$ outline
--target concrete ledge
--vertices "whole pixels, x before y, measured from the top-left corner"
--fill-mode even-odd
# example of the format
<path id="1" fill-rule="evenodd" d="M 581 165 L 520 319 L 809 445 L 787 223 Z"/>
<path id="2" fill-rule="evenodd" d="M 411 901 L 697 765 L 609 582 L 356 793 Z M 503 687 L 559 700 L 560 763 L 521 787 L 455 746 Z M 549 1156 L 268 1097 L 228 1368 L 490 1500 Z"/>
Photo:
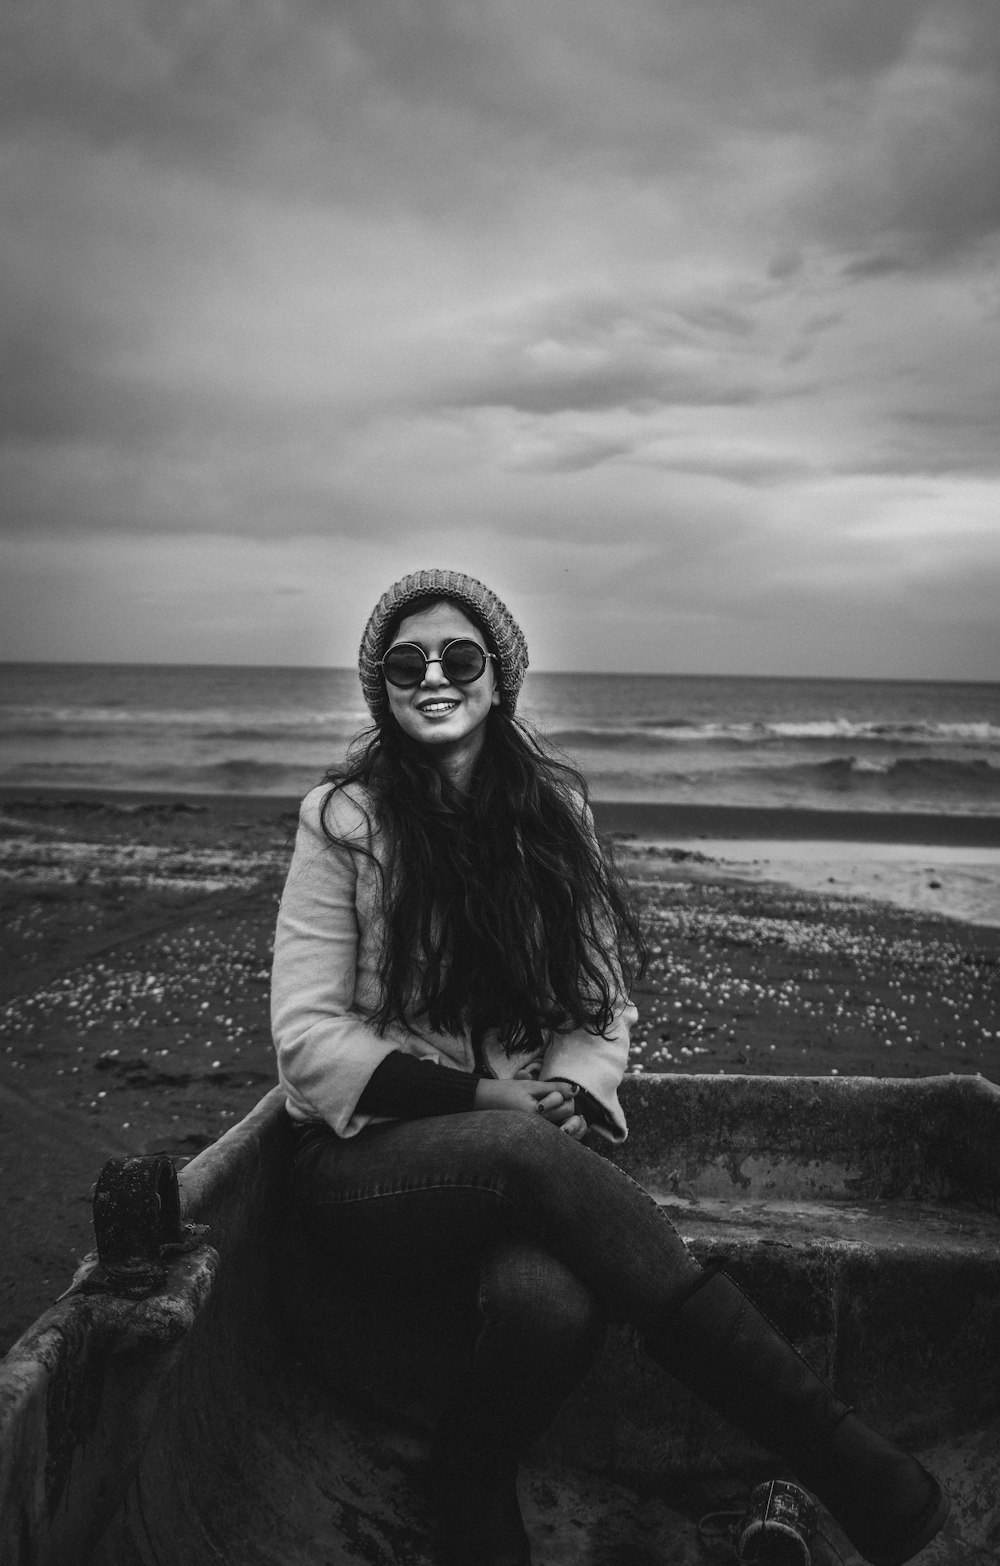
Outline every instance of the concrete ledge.
<path id="1" fill-rule="evenodd" d="M 414 1299 L 359 1312 L 333 1268 L 333 1294 L 315 1288 L 315 1255 L 287 1240 L 288 1125 L 275 1092 L 180 1176 L 186 1217 L 210 1225 L 209 1246 L 175 1264 L 164 1288 L 138 1304 L 76 1292 L 35 1323 L 0 1367 L 0 1558 L 17 1566 L 312 1566 L 317 1559 L 426 1566 L 419 1427 L 457 1367 L 445 1313 L 430 1332 Z M 1000 1091 L 976 1078 L 873 1083 L 858 1079 L 631 1078 L 623 1088 L 634 1135 L 616 1157 L 654 1190 L 702 1257 L 723 1260 L 813 1361 L 881 1423 L 921 1446 L 936 1442 L 938 1464 L 953 1467 L 970 1536 L 992 1546 L 1000 1536 L 995 1480 L 1000 1439 L 995 1345 L 999 1323 Z M 535 1455 L 546 1472 L 602 1472 L 601 1484 L 725 1473 L 742 1485 L 766 1461 L 645 1362 L 633 1334 L 619 1328 L 599 1365 Z M 299 1357 L 290 1349 L 289 1315 L 305 1333 Z"/>
<path id="2" fill-rule="evenodd" d="M 284 1140 L 285 1120 L 281 1098 L 273 1093 L 243 1122 L 192 1163 L 180 1178 L 190 1215 L 206 1211 L 213 1241 L 171 1261 L 165 1284 L 137 1302 L 86 1289 L 95 1263 L 84 1262 L 69 1292 L 22 1335 L 0 1364 L 0 1560 L 15 1566 L 81 1566 L 90 1556 L 123 1502 L 189 1350 L 192 1335 L 221 1278 L 230 1281 L 245 1267 L 246 1235 L 261 1233 L 261 1204 L 245 1205 L 244 1196 L 253 1194 L 246 1166 L 261 1166 Z"/>
<path id="3" fill-rule="evenodd" d="M 0 1367 L 0 1560 L 78 1566 L 99 1539 L 126 1492 L 159 1409 L 160 1394 L 181 1353 L 186 1337 L 209 1295 L 218 1264 L 218 1255 L 207 1244 L 172 1263 L 166 1284 L 145 1300 L 129 1301 L 99 1294 L 75 1293 L 52 1308 L 14 1345 Z"/>
<path id="4" fill-rule="evenodd" d="M 913 1079 L 677 1075 L 631 1077 L 623 1085 L 630 1128 L 629 1140 L 614 1155 L 615 1161 L 655 1194 L 801 1200 L 899 1199 L 920 1202 L 963 1203 L 1000 1215 L 1000 1087 L 980 1077 L 953 1076 Z"/>

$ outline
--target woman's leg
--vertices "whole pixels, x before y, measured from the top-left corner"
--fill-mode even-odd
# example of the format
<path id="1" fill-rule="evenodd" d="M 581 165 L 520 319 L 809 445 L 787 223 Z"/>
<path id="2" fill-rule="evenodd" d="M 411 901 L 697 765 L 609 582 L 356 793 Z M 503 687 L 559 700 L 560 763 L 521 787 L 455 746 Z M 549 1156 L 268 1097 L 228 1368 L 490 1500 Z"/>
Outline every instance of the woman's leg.
<path id="1" fill-rule="evenodd" d="M 563 1264 L 532 1240 L 497 1241 L 487 1250 L 480 1265 L 477 1310 L 478 1326 L 468 1387 L 461 1395 L 468 1405 L 488 1413 L 488 1428 L 501 1434 L 507 1449 L 520 1454 L 547 1429 L 561 1406 L 596 1358 L 604 1339 L 607 1316 L 591 1291 Z"/>
<path id="2" fill-rule="evenodd" d="M 702 1270 L 649 1194 L 608 1161 L 538 1117 L 516 1112 L 482 1112 L 378 1124 L 347 1140 L 321 1128 L 301 1134 L 293 1178 L 296 1198 L 314 1228 L 334 1246 L 347 1246 L 356 1266 L 369 1264 L 379 1274 L 395 1266 L 404 1277 L 476 1256 L 497 1239 L 533 1238 L 592 1291 L 610 1313 L 623 1315 L 647 1332 L 698 1283 Z"/>
<path id="3" fill-rule="evenodd" d="M 502 1196 L 494 1160 L 483 1172 L 480 1158 L 457 1157 L 446 1130 L 456 1117 L 372 1129 L 353 1141 L 341 1142 L 320 1127 L 298 1133 L 294 1181 L 297 1203 L 333 1251 L 369 1286 L 410 1290 L 429 1277 L 435 1289 L 476 1285 L 468 1372 L 437 1426 L 432 1443 L 432 1470 L 444 1559 L 452 1566 L 530 1566 L 530 1550 L 518 1503 L 516 1480 L 519 1455 L 547 1425 L 595 1356 L 604 1337 L 605 1316 L 594 1294 L 564 1265 L 523 1232 L 508 1197 Z"/>
<path id="4" fill-rule="evenodd" d="M 321 1229 L 365 1234 L 377 1251 L 385 1250 L 377 1216 L 406 1213 L 406 1243 L 417 1258 L 427 1245 L 482 1246 L 494 1239 L 519 1234 L 535 1238 L 593 1291 L 609 1313 L 624 1316 L 643 1332 L 652 1356 L 692 1389 L 784 1456 L 833 1512 L 858 1549 L 877 1566 L 903 1566 L 942 1526 L 948 1507 L 938 1485 L 912 1458 L 870 1434 L 736 1288 L 719 1274 L 708 1279 L 648 1193 L 604 1159 L 531 1114 L 492 1112 L 388 1123 L 346 1143 L 329 1137 L 312 1157 L 301 1158 L 301 1193 Z"/>
<path id="5" fill-rule="evenodd" d="M 432 1462 L 445 1559 L 463 1566 L 519 1566 L 530 1561 L 530 1550 L 518 1502 L 516 1483 L 519 1456 L 546 1427 L 593 1360 L 604 1338 L 605 1316 L 593 1295 L 570 1271 L 533 1241 L 513 1239 L 494 1242 L 481 1259 L 477 1296 L 477 1328 L 468 1380 L 444 1414 L 432 1441 Z"/>

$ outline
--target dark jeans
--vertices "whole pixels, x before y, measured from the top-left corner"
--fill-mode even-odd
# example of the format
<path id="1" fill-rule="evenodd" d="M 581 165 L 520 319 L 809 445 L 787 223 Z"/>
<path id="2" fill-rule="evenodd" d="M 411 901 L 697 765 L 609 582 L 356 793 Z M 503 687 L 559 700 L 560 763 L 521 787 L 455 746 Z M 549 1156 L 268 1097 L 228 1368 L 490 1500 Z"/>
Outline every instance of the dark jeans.
<path id="1" fill-rule="evenodd" d="M 521 1443 L 542 1428 L 595 1352 L 607 1315 L 630 1321 L 655 1341 L 672 1308 L 688 1294 L 702 1270 L 647 1192 L 605 1159 L 538 1117 L 516 1112 L 480 1112 L 372 1125 L 355 1138 L 341 1139 L 323 1126 L 298 1131 L 294 1176 L 295 1197 L 312 1233 L 334 1252 L 343 1266 L 393 1289 L 436 1274 L 445 1280 L 463 1266 L 478 1268 L 479 1327 L 473 1355 L 474 1392 L 495 1426 L 511 1425 L 511 1439 Z"/>

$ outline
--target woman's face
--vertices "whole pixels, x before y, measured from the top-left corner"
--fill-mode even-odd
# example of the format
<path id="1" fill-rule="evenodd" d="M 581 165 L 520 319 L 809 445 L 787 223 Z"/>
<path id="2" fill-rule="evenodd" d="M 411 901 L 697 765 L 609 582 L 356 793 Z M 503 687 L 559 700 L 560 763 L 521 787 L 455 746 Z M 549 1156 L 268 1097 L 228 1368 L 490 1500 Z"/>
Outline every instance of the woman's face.
<path id="1" fill-rule="evenodd" d="M 471 763 L 480 750 L 485 734 L 484 726 L 492 706 L 500 705 L 493 664 L 489 659 L 481 677 L 469 685 L 451 685 L 440 662 L 428 662 L 422 682 L 411 689 L 401 689 L 385 682 L 389 708 L 401 728 L 411 739 L 434 748 L 442 760 L 461 757 Z M 471 639 L 486 651 L 488 646 L 480 630 L 456 605 L 443 600 L 403 619 L 385 650 L 401 643 L 417 644 L 428 659 L 440 659 L 443 648 L 455 639 Z"/>

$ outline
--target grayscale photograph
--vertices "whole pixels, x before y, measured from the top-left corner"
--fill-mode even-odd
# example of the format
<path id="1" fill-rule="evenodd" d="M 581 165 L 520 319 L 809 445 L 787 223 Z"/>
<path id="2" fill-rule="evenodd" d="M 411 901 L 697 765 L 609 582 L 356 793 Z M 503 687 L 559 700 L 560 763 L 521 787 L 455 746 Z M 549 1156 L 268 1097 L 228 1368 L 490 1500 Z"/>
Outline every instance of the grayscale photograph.
<path id="1" fill-rule="evenodd" d="M 979 0 L 10 0 L 0 27 L 0 1554 L 3 1566 L 993 1566 L 1000 1558 L 1000 6 Z"/>

